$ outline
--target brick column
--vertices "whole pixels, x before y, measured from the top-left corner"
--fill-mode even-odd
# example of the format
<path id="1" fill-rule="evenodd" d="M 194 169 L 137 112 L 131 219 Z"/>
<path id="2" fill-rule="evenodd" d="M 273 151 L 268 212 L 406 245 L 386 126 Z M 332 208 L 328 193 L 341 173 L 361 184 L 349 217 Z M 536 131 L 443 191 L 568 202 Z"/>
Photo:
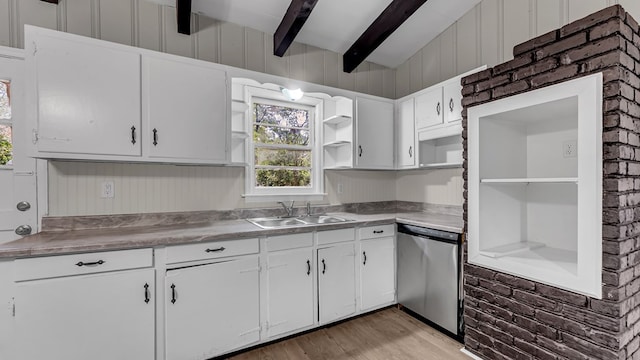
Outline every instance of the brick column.
<path id="1" fill-rule="evenodd" d="M 476 105 L 598 72 L 603 72 L 603 278 L 603 299 L 600 300 L 470 264 L 465 259 L 465 348 L 486 359 L 640 359 L 640 206 L 640 157 L 640 36 L 638 23 L 617 4 L 514 47 L 514 59 L 462 79 L 463 109 L 465 228 L 467 224 L 467 108 Z"/>

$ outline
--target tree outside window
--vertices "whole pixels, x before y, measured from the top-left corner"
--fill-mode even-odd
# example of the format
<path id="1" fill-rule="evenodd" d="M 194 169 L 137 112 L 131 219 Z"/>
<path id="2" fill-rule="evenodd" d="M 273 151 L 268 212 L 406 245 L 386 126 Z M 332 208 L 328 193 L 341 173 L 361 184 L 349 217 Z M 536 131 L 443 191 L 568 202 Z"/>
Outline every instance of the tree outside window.
<path id="1" fill-rule="evenodd" d="M 295 107 L 290 107 L 285 104 L 276 104 L 268 102 L 257 101 L 253 102 L 253 133 L 255 180 L 255 186 L 259 188 L 280 188 L 287 187 L 308 188 L 312 187 L 312 140 L 311 123 L 312 119 L 310 109 Z"/>
<path id="2" fill-rule="evenodd" d="M 10 86 L 9 82 L 0 80 L 0 166 L 11 165 L 13 155 L 12 150 L 12 135 L 11 118 L 12 118 L 10 102 Z"/>

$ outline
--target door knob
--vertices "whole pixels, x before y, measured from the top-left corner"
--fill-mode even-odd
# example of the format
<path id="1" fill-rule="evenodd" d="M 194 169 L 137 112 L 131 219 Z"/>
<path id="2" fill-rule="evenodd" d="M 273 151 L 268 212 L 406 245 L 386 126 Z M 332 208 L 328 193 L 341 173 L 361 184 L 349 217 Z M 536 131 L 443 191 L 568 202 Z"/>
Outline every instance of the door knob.
<path id="1" fill-rule="evenodd" d="M 26 201 L 22 201 L 18 203 L 17 204 L 16 206 L 19 211 L 26 211 L 30 209 L 31 207 L 30 203 Z"/>
<path id="2" fill-rule="evenodd" d="M 20 225 L 22 226 L 18 226 L 15 230 L 15 233 L 18 235 L 23 236 L 31 234 L 32 230 L 31 226 L 27 225 Z"/>

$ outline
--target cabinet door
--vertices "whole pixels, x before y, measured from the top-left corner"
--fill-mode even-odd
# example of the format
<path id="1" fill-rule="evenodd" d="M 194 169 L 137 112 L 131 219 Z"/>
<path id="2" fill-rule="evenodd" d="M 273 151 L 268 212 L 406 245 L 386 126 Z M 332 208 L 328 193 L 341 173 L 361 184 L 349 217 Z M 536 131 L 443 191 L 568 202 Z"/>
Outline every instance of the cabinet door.
<path id="1" fill-rule="evenodd" d="M 227 163 L 227 144 L 230 134 L 227 127 L 230 121 L 227 117 L 229 102 L 229 91 L 225 72 L 194 60 L 177 60 L 144 56 L 143 61 L 143 95 L 146 142 L 149 156 L 154 158 L 180 159 L 208 163 Z"/>
<path id="2" fill-rule="evenodd" d="M 166 360 L 205 359 L 257 342 L 259 338 L 259 279 L 258 256 L 252 256 L 242 259 L 167 271 L 165 282 L 165 316 Z"/>
<path id="3" fill-rule="evenodd" d="M 37 108 L 37 151 L 78 154 L 141 156 L 139 137 L 141 119 L 140 112 L 140 55 L 116 47 L 77 40 L 75 36 L 68 35 L 64 38 L 39 36 L 31 45 L 35 48 L 27 53 L 29 71 L 35 72 L 35 92 Z"/>
<path id="4" fill-rule="evenodd" d="M 443 87 L 443 91 L 445 104 L 445 108 L 444 113 L 445 123 L 449 123 L 462 120 L 462 107 L 461 103 L 462 97 L 461 90 L 462 92 L 462 87 L 460 84 L 460 79 L 456 79 L 458 80 L 447 84 Z"/>
<path id="5" fill-rule="evenodd" d="M 398 167 L 404 168 L 416 166 L 415 137 L 416 139 L 414 109 L 414 99 L 412 98 L 399 103 L 398 118 L 400 132 L 398 138 L 398 145 L 397 149 L 398 153 Z"/>
<path id="6" fill-rule="evenodd" d="M 416 128 L 417 130 L 428 127 L 438 125 L 443 123 L 443 113 L 445 108 L 442 102 L 443 93 L 442 92 L 442 87 L 438 86 L 420 95 L 415 97 L 415 112 Z"/>
<path id="7" fill-rule="evenodd" d="M 82 360 L 89 359 L 142 359 L 153 360 L 155 356 L 155 308 L 153 298 L 154 269 L 140 270 L 67 277 L 18 283 L 16 287 L 15 310 L 15 322 L 17 337 L 17 360 L 48 359 Z"/>
<path id="8" fill-rule="evenodd" d="M 383 238 L 361 241 L 360 248 L 360 262 L 361 310 L 367 310 L 385 304 L 392 303 L 395 299 L 395 270 L 394 237 Z"/>
<path id="9" fill-rule="evenodd" d="M 326 248 L 318 249 L 318 278 L 319 318 L 321 323 L 327 323 L 344 317 L 354 313 L 356 309 L 355 292 L 355 256 L 353 244 L 347 244 Z"/>
<path id="10" fill-rule="evenodd" d="M 313 324 L 313 288 L 312 249 L 302 249 L 268 254 L 268 301 L 268 336 L 270 337 L 289 332 L 309 326 Z"/>
<path id="11" fill-rule="evenodd" d="M 373 169 L 380 169 L 393 168 L 394 154 L 394 114 L 393 103 L 384 101 L 365 98 L 357 98 L 357 118 L 356 122 L 357 130 L 356 163 L 358 168 Z"/>

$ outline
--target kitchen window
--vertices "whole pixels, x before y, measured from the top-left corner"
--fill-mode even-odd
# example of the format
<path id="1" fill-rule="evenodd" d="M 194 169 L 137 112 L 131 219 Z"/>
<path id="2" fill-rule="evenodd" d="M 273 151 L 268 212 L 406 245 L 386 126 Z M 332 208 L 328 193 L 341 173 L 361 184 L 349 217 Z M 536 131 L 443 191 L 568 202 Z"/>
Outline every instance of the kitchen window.
<path id="1" fill-rule="evenodd" d="M 5 168 L 11 168 L 13 155 L 12 134 L 12 118 L 10 98 L 10 81 L 0 80 L 0 169 Z"/>
<path id="2" fill-rule="evenodd" d="M 288 100 L 281 92 L 269 89 L 246 87 L 250 96 L 249 123 L 251 127 L 247 179 L 247 192 L 245 196 L 249 198 L 253 196 L 266 201 L 271 196 L 278 200 L 289 199 L 310 199 L 322 193 L 323 180 L 320 151 L 318 145 L 317 119 L 321 118 L 322 100 L 307 96 L 295 101 Z"/>

